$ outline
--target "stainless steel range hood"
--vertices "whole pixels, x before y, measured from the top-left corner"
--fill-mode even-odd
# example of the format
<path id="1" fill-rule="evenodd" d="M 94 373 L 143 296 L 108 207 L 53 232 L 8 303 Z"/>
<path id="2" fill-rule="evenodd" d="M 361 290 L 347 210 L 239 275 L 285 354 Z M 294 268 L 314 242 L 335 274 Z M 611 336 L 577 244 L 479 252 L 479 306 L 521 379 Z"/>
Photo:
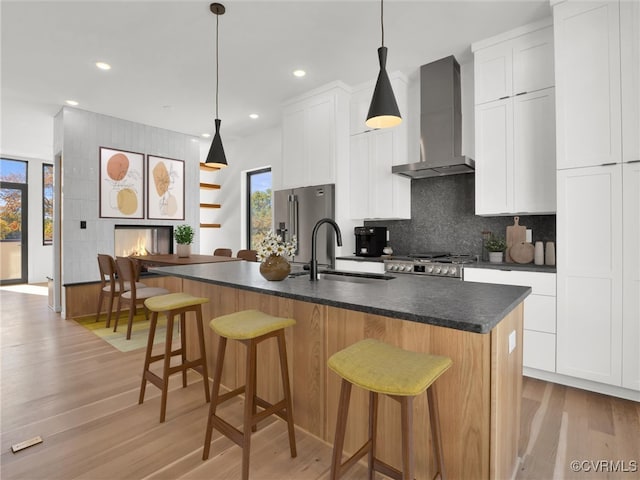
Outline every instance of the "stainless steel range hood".
<path id="1" fill-rule="evenodd" d="M 420 147 L 421 161 L 392 167 L 392 173 L 416 179 L 474 172 L 475 161 L 461 154 L 462 130 L 460 72 L 460 66 L 452 55 L 420 67 L 421 114 L 420 127 Z"/>

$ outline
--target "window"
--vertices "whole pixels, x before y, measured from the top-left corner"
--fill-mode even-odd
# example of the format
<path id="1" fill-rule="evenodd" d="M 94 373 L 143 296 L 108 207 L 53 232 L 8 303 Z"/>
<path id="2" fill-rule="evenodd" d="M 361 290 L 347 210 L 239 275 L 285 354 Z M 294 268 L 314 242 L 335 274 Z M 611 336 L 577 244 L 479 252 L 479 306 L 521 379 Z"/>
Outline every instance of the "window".
<path id="1" fill-rule="evenodd" d="M 54 169 L 52 164 L 43 164 L 42 175 L 43 201 L 43 245 L 52 245 L 53 241 L 53 205 L 54 183 Z"/>
<path id="2" fill-rule="evenodd" d="M 23 231 L 23 202 L 26 195 L 27 171 L 27 162 L 2 158 L 0 161 L 0 182 L 2 182 L 2 187 L 0 190 L 0 239 L 5 240 L 11 239 L 18 241 L 21 239 Z"/>
<path id="3" fill-rule="evenodd" d="M 272 222 L 272 207 L 271 203 L 272 191 L 272 177 L 270 167 L 253 171 L 247 173 L 247 210 L 246 214 L 247 222 L 247 248 L 256 250 L 258 246 L 265 234 L 271 230 Z"/>

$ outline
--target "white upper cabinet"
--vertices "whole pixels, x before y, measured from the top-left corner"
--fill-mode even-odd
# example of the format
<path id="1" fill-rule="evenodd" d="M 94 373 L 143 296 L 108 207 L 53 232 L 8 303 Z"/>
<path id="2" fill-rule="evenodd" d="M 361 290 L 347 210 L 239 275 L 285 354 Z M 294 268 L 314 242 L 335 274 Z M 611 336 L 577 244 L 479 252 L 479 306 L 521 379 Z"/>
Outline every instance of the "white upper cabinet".
<path id="1" fill-rule="evenodd" d="M 283 113 L 283 163 L 281 175 L 281 188 L 291 188 L 329 183 L 336 183 L 339 169 L 338 158 L 345 161 L 347 145 L 342 146 L 340 138 L 348 127 L 348 92 L 346 87 L 336 82 L 308 94 L 285 105 Z M 342 156 L 341 149 L 346 150 Z"/>
<path id="2" fill-rule="evenodd" d="M 350 121 L 349 198 L 350 218 L 355 219 L 409 219 L 411 215 L 411 179 L 392 174 L 392 166 L 400 164 L 408 163 L 407 126 L 408 113 L 407 108 L 408 82 L 404 76 L 396 71 L 389 75 L 403 120 L 401 124 L 393 128 L 372 130 L 365 126 L 365 122 L 374 86 L 374 82 L 355 88 L 351 98 Z"/>
<path id="3" fill-rule="evenodd" d="M 475 104 L 481 104 L 547 88 L 554 86 L 553 35 L 550 18 L 540 21 L 483 41 L 477 42 L 473 44 L 475 71 Z"/>
<path id="4" fill-rule="evenodd" d="M 474 56 L 476 104 L 475 111 L 476 215 L 543 214 L 554 213 L 556 208 L 555 119 L 555 107 L 553 45 L 553 32 L 549 18 L 472 45 Z"/>
<path id="5" fill-rule="evenodd" d="M 554 6 L 554 21 L 556 48 L 557 126 L 557 165 L 559 169 L 617 163 L 621 162 L 621 79 L 620 46 L 620 14 L 618 2 L 566 2 Z"/>
<path id="6" fill-rule="evenodd" d="M 640 1 L 625 1 L 620 4 L 621 65 L 622 125 L 623 149 L 623 162 L 631 162 L 640 160 Z"/>

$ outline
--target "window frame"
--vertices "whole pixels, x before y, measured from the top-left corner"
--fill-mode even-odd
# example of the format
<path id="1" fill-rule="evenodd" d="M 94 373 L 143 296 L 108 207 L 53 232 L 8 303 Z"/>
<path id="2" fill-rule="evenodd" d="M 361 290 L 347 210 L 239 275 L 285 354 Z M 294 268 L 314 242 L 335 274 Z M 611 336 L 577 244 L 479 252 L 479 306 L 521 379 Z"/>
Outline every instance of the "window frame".
<path id="1" fill-rule="evenodd" d="M 245 240 L 247 249 L 251 249 L 251 234 L 252 230 L 251 225 L 252 221 L 251 210 L 251 194 L 252 196 L 251 180 L 252 176 L 268 172 L 272 172 L 272 167 L 265 167 L 259 169 L 248 171 L 246 173 L 246 195 L 245 199 L 246 203 L 245 219 L 246 235 Z M 273 215 L 273 204 L 272 206 L 272 217 Z M 272 186 L 271 188 L 272 192 L 273 190 Z"/>
<path id="2" fill-rule="evenodd" d="M 51 178 L 52 180 L 50 185 L 51 191 L 50 197 L 51 205 L 51 223 L 53 228 L 53 207 L 55 189 L 54 191 L 54 165 L 50 163 L 43 163 L 42 166 L 42 245 L 45 246 L 53 245 L 53 230 L 51 233 L 51 239 L 49 240 L 45 237 L 46 225 L 46 209 L 45 205 L 46 191 L 47 188 L 45 171 L 49 168 L 51 169 Z"/>

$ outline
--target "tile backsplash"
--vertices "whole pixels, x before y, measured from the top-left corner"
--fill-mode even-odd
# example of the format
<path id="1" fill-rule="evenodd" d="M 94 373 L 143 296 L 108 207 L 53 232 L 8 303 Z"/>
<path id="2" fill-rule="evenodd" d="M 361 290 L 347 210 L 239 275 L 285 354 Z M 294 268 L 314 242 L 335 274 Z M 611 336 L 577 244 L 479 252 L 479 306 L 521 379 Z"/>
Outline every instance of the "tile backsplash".
<path id="1" fill-rule="evenodd" d="M 449 176 L 412 180 L 412 216 L 411 220 L 366 221 L 364 225 L 377 226 L 386 226 L 389 231 L 390 244 L 396 255 L 405 255 L 411 253 L 442 251 L 476 255 L 482 255 L 482 231 L 490 231 L 496 235 L 504 237 L 506 233 L 506 227 L 513 224 L 513 216 L 495 217 L 475 216 L 475 174 L 462 174 Z M 532 241 L 555 241 L 556 233 L 556 215 L 521 215 L 518 223 L 532 230 Z"/>

